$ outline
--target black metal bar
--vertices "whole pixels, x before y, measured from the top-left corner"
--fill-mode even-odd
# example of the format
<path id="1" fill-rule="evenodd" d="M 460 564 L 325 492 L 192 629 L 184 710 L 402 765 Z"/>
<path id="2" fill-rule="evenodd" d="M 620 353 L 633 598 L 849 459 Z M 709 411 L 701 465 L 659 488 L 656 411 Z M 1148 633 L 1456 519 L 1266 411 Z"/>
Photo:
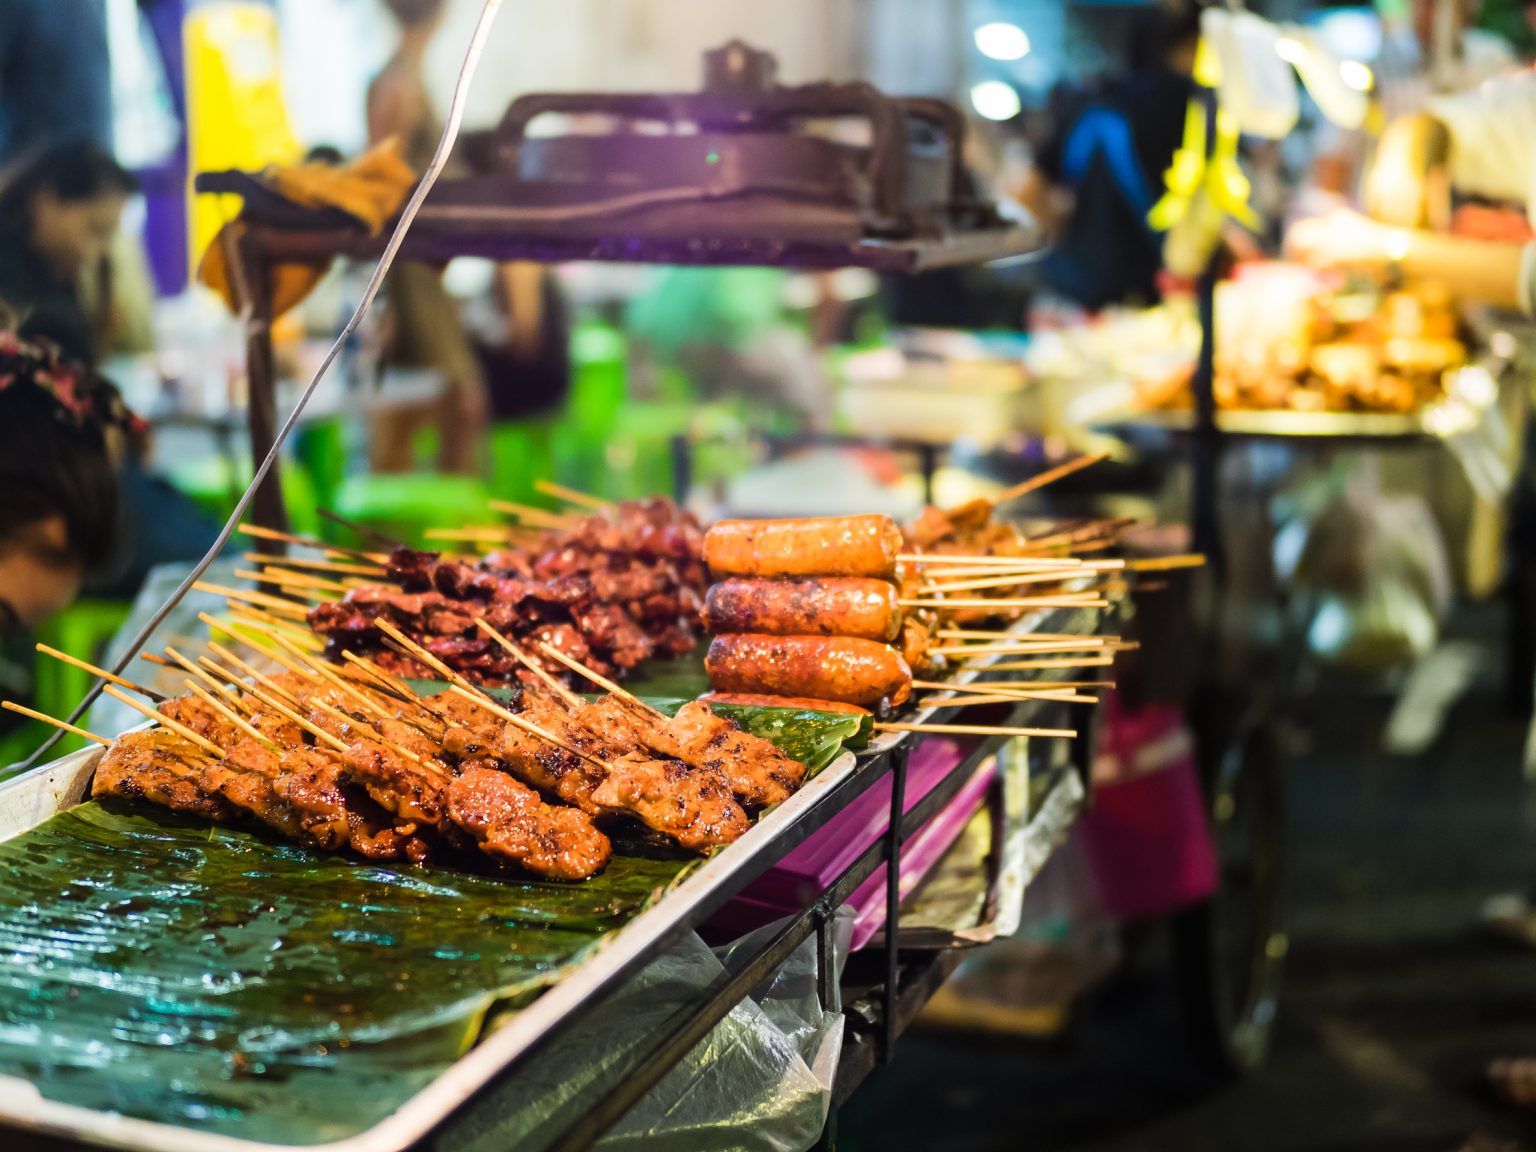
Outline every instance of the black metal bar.
<path id="1" fill-rule="evenodd" d="M 900 870 L 901 852 L 904 835 L 904 807 L 908 754 L 905 745 L 893 758 L 891 803 L 887 837 L 885 975 L 882 1062 L 887 1064 L 893 1057 L 895 1039 L 894 1026 L 899 958 L 898 937 L 900 907 Z"/>
<path id="2" fill-rule="evenodd" d="M 276 401 L 276 367 L 272 337 L 272 288 L 269 265 L 256 240 L 247 234 L 236 246 L 239 265 L 238 278 L 248 297 L 243 302 L 246 313 L 245 333 L 247 361 L 249 438 L 253 467 L 266 457 L 276 439 L 278 424 Z M 252 519 L 260 527 L 286 532 L 287 520 L 281 485 L 280 469 L 274 467 L 257 491 L 252 504 Z M 256 547 L 260 551 L 282 552 L 282 546 L 272 541 L 257 540 Z"/>
<path id="3" fill-rule="evenodd" d="M 835 950 L 835 931 L 836 919 L 834 915 L 823 918 L 817 928 L 817 975 L 818 995 L 823 1011 L 839 1015 L 842 1011 L 841 986 L 837 969 Z"/>
<path id="4" fill-rule="evenodd" d="M 1219 584 L 1225 572 L 1225 560 L 1222 549 L 1218 499 L 1219 470 L 1221 443 L 1216 418 L 1214 387 L 1216 255 L 1213 255 L 1197 281 L 1197 304 L 1201 339 L 1198 360 L 1191 384 L 1194 399 L 1195 417 L 1192 442 L 1191 520 L 1195 550 L 1204 554 Z M 1204 102 L 1206 123 L 1205 144 L 1207 162 L 1214 153 L 1217 131 L 1217 98 L 1214 90 L 1201 88 L 1200 99 Z"/>

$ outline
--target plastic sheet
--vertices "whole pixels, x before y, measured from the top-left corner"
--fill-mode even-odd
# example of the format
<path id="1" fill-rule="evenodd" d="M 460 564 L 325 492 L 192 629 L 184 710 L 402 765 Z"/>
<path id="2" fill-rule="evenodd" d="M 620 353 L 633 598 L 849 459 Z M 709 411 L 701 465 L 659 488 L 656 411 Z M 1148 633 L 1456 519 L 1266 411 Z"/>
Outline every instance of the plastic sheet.
<path id="1" fill-rule="evenodd" d="M 765 983 L 740 1004 L 598 1143 L 599 1148 L 629 1152 L 802 1152 L 814 1144 L 824 1127 L 843 1036 L 843 1016 L 825 1011 L 818 998 L 816 941 L 814 935 Z M 590 1109 L 617 1077 L 637 1065 L 637 1050 L 695 1010 L 711 983 L 754 954 L 779 927 L 772 924 L 714 953 L 693 934 L 636 976 L 582 1023 L 510 1080 L 490 1091 L 431 1145 L 456 1152 L 503 1152 L 510 1148 L 538 1150 Z M 839 976 L 848 948 L 852 916 L 844 909 L 834 927 Z"/>

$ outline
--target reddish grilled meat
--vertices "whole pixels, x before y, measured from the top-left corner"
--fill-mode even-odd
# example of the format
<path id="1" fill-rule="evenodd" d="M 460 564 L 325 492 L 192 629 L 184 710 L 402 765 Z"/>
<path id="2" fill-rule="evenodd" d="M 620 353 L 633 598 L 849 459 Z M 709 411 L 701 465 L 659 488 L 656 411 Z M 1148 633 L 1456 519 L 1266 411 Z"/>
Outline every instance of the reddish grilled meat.
<path id="1" fill-rule="evenodd" d="M 715 636 L 705 659 L 712 687 L 719 692 L 798 696 L 836 700 L 871 708 L 886 700 L 898 706 L 910 696 L 912 675 L 904 659 L 895 649 L 872 641 L 841 637 L 739 635 Z"/>
<path id="2" fill-rule="evenodd" d="M 124 734 L 107 750 L 97 767 L 91 793 L 96 797 L 108 795 L 137 800 L 146 800 L 175 811 L 221 823 L 233 822 L 240 814 L 237 808 L 203 782 L 203 764 L 209 757 L 169 729 L 155 728 Z"/>
<path id="3" fill-rule="evenodd" d="M 811 577 L 796 579 L 729 578 L 714 585 L 707 594 L 704 616 L 705 629 L 713 633 L 759 633 L 779 635 L 816 635 L 857 637 L 882 642 L 895 641 L 903 620 L 895 586 L 891 581 L 850 577 L 833 578 Z"/>
<path id="4" fill-rule="evenodd" d="M 583 880 L 601 871 L 612 855 L 609 839 L 593 825 L 590 817 L 574 808 L 546 804 L 536 792 L 504 772 L 471 761 L 452 782 L 448 790 L 449 811 L 455 823 L 473 837 L 485 853 L 510 861 L 537 875 L 560 880 Z"/>
<path id="5" fill-rule="evenodd" d="M 805 766 L 788 756 L 770 741 L 743 731 L 733 722 L 716 714 L 706 703 L 692 702 L 680 709 L 668 726 L 681 745 L 681 758 L 693 765 L 716 769 L 727 779 L 735 795 L 749 808 L 760 808 L 781 802 L 793 794 L 805 778 Z"/>
<path id="6" fill-rule="evenodd" d="M 704 558 L 710 570 L 718 576 L 775 577 L 865 577 L 886 580 L 894 578 L 904 539 L 894 520 L 886 516 L 872 515 L 831 518 L 721 521 L 711 526 L 704 540 Z"/>

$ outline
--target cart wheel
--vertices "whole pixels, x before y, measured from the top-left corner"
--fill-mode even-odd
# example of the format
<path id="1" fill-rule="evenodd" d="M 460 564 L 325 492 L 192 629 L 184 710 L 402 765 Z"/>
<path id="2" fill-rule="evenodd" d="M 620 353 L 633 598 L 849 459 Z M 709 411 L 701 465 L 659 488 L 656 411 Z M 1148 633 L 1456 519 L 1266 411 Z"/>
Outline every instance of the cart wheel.
<path id="1" fill-rule="evenodd" d="M 1242 721 L 1208 771 L 1212 838 L 1220 869 L 1218 890 L 1211 899 L 1177 916 L 1174 922 L 1176 976 L 1188 1031 L 1199 1053 L 1225 1071 L 1240 1074 L 1256 1068 L 1268 1054 L 1288 944 L 1284 887 L 1286 845 L 1285 778 L 1275 733 L 1267 719 Z"/>

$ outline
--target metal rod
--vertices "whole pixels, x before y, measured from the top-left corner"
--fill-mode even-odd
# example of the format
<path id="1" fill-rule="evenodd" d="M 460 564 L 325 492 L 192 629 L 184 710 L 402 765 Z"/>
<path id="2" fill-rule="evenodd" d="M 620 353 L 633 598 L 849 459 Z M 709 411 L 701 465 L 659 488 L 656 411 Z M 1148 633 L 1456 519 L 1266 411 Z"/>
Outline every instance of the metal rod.
<path id="1" fill-rule="evenodd" d="M 891 800 L 887 838 L 885 977 L 883 996 L 882 1042 L 880 1054 L 881 1063 L 889 1063 L 893 1056 L 896 1037 L 895 1020 L 899 950 L 898 945 L 900 902 L 900 868 L 904 829 L 905 786 L 910 744 L 905 744 L 897 749 L 893 759 Z"/>

